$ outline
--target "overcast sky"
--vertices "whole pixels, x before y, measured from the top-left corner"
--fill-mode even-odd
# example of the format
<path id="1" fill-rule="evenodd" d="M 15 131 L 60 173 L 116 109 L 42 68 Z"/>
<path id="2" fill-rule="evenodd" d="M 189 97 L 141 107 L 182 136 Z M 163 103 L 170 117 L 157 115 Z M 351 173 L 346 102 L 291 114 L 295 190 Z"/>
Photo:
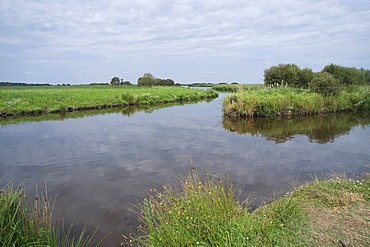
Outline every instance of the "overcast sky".
<path id="1" fill-rule="evenodd" d="M 263 1 L 231 0 L 80 0 L 0 0 L 0 81 L 29 82 L 70 83 L 108 82 L 114 76 L 136 83 L 139 76 L 149 72 L 160 78 L 171 78 L 178 82 L 220 82 L 263 83 L 263 70 L 279 63 L 294 63 L 302 67 L 309 67 L 316 71 L 331 63 L 370 69 L 370 0 L 341 1 L 287 0 L 282 1 L 270 0 Z"/>

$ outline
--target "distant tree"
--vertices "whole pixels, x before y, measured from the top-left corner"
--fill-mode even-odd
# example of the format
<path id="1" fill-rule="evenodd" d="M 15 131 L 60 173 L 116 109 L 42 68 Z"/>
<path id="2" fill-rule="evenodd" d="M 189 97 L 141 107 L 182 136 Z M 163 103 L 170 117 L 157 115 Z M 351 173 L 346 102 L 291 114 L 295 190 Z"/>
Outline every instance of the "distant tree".
<path id="1" fill-rule="evenodd" d="M 120 85 L 120 81 L 119 77 L 113 77 L 111 80 L 110 84 L 113 86 L 114 85 Z"/>
<path id="2" fill-rule="evenodd" d="M 123 79 L 121 79 L 121 81 L 120 85 L 133 85 L 129 82 L 131 81 L 123 81 Z"/>
<path id="3" fill-rule="evenodd" d="M 138 79 L 138 86 L 171 86 L 175 85 L 175 82 L 171 79 L 164 79 L 156 78 L 150 73 L 145 73 L 143 76 Z"/>

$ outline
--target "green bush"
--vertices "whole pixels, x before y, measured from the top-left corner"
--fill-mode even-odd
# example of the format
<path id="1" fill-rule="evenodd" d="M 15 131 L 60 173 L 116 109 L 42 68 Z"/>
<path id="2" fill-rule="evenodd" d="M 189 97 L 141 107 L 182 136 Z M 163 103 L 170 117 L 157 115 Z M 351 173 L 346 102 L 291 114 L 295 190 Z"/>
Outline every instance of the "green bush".
<path id="1" fill-rule="evenodd" d="M 341 91 L 342 87 L 340 81 L 330 74 L 325 72 L 318 72 L 320 73 L 316 73 L 312 80 L 310 81 L 309 85 L 309 89 L 310 89 L 315 92 L 327 96 L 331 96 L 336 95 Z"/>
<path id="2" fill-rule="evenodd" d="M 352 67 L 348 67 L 332 64 L 325 66 L 322 71 L 322 72 L 326 72 L 332 74 L 334 78 L 338 79 L 341 83 L 346 85 L 361 84 L 365 84 L 370 83 L 370 71 L 365 69 L 359 69 Z"/>
<path id="3" fill-rule="evenodd" d="M 264 79 L 265 85 L 274 85 L 272 86 L 280 85 L 297 86 L 299 79 L 299 73 L 300 69 L 297 65 L 293 64 L 280 64 L 277 66 L 273 66 L 268 69 L 267 68 L 264 72 Z"/>

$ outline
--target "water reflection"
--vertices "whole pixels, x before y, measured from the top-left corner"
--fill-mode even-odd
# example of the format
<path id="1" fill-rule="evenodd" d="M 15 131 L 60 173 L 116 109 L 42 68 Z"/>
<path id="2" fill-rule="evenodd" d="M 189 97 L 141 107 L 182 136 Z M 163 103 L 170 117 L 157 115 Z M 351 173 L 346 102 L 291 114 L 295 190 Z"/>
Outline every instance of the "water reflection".
<path id="1" fill-rule="evenodd" d="M 264 136 L 267 140 L 273 141 L 277 143 L 283 143 L 293 138 L 297 135 L 304 135 L 308 137 L 310 142 L 314 142 L 322 144 L 335 141 L 333 140 L 342 135 L 348 134 L 351 129 L 356 126 L 365 126 L 370 124 L 370 111 L 362 111 L 364 112 L 333 114 L 314 116 L 294 116 L 290 118 L 238 118 L 231 118 L 227 116 L 223 116 L 223 127 L 227 130 L 241 134 L 260 135 Z"/>

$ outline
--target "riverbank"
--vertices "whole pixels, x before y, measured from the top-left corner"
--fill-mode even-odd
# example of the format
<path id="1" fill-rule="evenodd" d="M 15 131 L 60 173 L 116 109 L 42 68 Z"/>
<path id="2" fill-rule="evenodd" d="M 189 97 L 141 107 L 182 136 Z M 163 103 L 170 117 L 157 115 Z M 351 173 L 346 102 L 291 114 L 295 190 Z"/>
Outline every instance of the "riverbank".
<path id="1" fill-rule="evenodd" d="M 266 87 L 256 90 L 247 90 L 232 94 L 225 98 L 223 105 L 224 114 L 233 117 L 274 116 L 278 116 L 300 114 L 317 114 L 329 112 L 350 111 L 365 109 L 370 109 L 370 86 L 359 86 L 347 86 L 345 89 L 334 96 L 324 96 L 306 89 L 302 89 L 289 87 L 282 87 L 274 88 Z"/>
<path id="2" fill-rule="evenodd" d="M 138 229 L 138 235 L 125 236 L 123 244 L 134 246 L 255 246 L 365 246 L 370 242 L 369 232 L 370 188 L 370 174 L 364 174 L 361 178 L 349 179 L 339 176 L 320 181 L 317 179 L 296 188 L 270 203 L 263 205 L 252 212 L 248 209 L 248 201 L 241 203 L 236 199 L 235 191 L 229 178 L 215 178 L 208 175 L 201 179 L 194 169 L 189 175 L 180 179 L 178 187 L 163 186 L 163 191 L 152 190 L 149 198 L 145 199 L 138 211 L 138 215 L 141 225 Z M 46 195 L 36 195 L 33 200 L 25 196 L 24 186 L 17 187 L 9 184 L 0 190 L 0 243 L 4 246 L 25 246 L 31 243 L 39 245 L 58 246 L 89 246 L 95 235 L 87 235 L 85 228 L 76 236 L 69 235 L 71 231 L 53 217 L 53 201 Z M 100 243 L 104 244 L 104 239 L 100 239 Z"/>
<path id="3" fill-rule="evenodd" d="M 368 220 L 369 222 L 370 199 L 369 195 L 370 185 L 369 173 L 361 179 L 355 180 L 337 177 L 323 181 L 316 180 L 296 188 L 291 192 L 269 204 L 264 205 L 252 212 L 248 212 L 248 204 L 238 202 L 234 193 L 234 189 L 228 179 L 215 178 L 208 176 L 204 179 L 200 179 L 197 173 L 193 172 L 186 177 L 181 178 L 179 186 L 174 188 L 167 185 L 163 186 L 164 192 L 154 190 L 152 195 L 144 201 L 139 210 L 138 216 L 142 224 L 137 235 L 126 236 L 127 243 L 132 246 L 177 246 L 181 245 L 194 246 L 367 246 L 370 241 Z"/>
<path id="4" fill-rule="evenodd" d="M 20 115 L 37 115 L 49 113 L 57 113 L 96 109 L 113 108 L 119 108 L 131 105 L 153 105 L 161 103 L 180 102 L 208 99 L 217 97 L 217 92 L 210 90 L 199 90 L 180 87 L 153 87 L 121 86 L 46 86 L 42 87 L 0 87 L 0 117 Z"/>

